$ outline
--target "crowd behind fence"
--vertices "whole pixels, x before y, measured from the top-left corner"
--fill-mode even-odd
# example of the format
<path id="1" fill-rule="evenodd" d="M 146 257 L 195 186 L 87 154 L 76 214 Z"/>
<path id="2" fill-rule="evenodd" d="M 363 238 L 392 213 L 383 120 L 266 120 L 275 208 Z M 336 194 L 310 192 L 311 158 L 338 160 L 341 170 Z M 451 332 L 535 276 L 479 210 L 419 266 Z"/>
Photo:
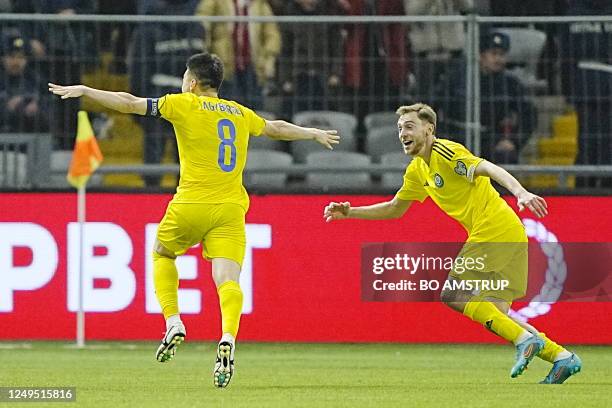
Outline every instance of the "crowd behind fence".
<path id="1" fill-rule="evenodd" d="M 245 184 L 259 191 L 395 191 L 401 184 L 402 171 L 409 159 L 403 155 L 397 136 L 395 108 L 420 101 L 430 104 L 438 113 L 437 135 L 464 143 L 477 154 L 517 171 L 532 189 L 589 188 L 596 193 L 611 191 L 612 51 L 612 16 L 499 18 L 477 16 L 311 16 L 295 4 L 290 16 L 276 17 L 259 9 L 258 16 L 235 16 L 218 9 L 223 2 L 176 2 L 175 9 L 149 9 L 141 16 L 2 14 L 2 65 L 0 69 L 0 147 L 0 188 L 66 188 L 63 178 L 37 177 L 35 182 L 24 182 L 17 171 L 37 167 L 42 174 L 60 174 L 68 168 L 67 157 L 75 139 L 77 110 L 89 111 L 106 160 L 95 183 L 100 187 L 172 187 L 177 181 L 176 150 L 171 124 L 160 119 L 134 117 L 109 112 L 87 100 L 56 101 L 46 90 L 46 83 L 79 84 L 151 97 L 179 91 L 187 57 L 206 50 L 219 54 L 226 63 L 226 76 L 219 95 L 250 106 L 268 119 L 283 118 L 300 124 L 339 129 L 343 140 L 336 152 L 321 152 L 315 144 L 281 142 L 252 137 Z M 13 138 L 24 134 L 51 135 L 50 159 L 40 161 L 24 147 L 15 147 Z"/>

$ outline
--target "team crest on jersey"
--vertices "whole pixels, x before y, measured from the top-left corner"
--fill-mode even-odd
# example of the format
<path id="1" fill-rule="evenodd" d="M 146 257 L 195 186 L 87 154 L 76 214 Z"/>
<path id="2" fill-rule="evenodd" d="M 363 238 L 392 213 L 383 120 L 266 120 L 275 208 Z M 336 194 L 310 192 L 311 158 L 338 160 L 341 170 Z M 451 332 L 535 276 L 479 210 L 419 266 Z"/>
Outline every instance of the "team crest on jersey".
<path id="1" fill-rule="evenodd" d="M 444 181 L 442 177 L 437 173 L 434 176 L 434 180 L 436 187 L 440 188 L 443 187 L 444 183 Z"/>
<path id="2" fill-rule="evenodd" d="M 458 161 L 456 166 L 454 169 L 454 170 L 458 175 L 462 176 L 466 176 L 467 174 L 467 168 L 465 164 L 461 161 Z"/>

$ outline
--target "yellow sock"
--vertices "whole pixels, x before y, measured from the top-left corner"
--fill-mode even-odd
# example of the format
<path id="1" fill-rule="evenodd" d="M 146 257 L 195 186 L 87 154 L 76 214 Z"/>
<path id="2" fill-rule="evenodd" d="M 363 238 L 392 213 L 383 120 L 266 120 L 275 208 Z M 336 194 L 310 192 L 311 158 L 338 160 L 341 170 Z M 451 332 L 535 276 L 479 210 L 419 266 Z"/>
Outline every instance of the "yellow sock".
<path id="1" fill-rule="evenodd" d="M 515 343 L 518 338 L 527 331 L 498 309 L 492 302 L 476 300 L 467 303 L 464 310 L 463 314 L 472 320 L 481 323 L 488 329 L 499 336 L 510 342 Z"/>
<path id="2" fill-rule="evenodd" d="M 219 286 L 217 290 L 218 291 L 222 320 L 222 333 L 230 333 L 235 338 L 236 338 L 238 331 L 241 314 L 243 303 L 243 295 L 240 287 L 238 283 L 230 280 Z"/>
<path id="3" fill-rule="evenodd" d="M 566 349 L 548 338 L 547 338 L 545 334 L 539 331 L 538 336 L 544 340 L 545 342 L 544 348 L 539 352 L 538 357 L 544 360 L 549 362 L 554 363 L 556 356 L 560 353 L 567 350 Z"/>
<path id="4" fill-rule="evenodd" d="M 153 251 L 153 275 L 155 291 L 159 303 L 162 309 L 163 314 L 166 319 L 170 316 L 179 313 L 178 304 L 178 288 L 179 284 L 178 275 L 174 259 L 162 256 Z"/>

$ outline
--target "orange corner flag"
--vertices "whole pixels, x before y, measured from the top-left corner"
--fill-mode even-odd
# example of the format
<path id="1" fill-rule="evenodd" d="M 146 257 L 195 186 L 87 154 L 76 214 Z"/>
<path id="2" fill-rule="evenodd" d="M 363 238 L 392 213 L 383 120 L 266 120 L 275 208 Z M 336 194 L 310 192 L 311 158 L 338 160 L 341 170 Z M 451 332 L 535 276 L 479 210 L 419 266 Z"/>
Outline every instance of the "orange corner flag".
<path id="1" fill-rule="evenodd" d="M 78 128 L 76 141 L 67 177 L 68 182 L 77 189 L 85 186 L 89 178 L 102 162 L 103 157 L 98 145 L 86 111 L 78 111 Z"/>

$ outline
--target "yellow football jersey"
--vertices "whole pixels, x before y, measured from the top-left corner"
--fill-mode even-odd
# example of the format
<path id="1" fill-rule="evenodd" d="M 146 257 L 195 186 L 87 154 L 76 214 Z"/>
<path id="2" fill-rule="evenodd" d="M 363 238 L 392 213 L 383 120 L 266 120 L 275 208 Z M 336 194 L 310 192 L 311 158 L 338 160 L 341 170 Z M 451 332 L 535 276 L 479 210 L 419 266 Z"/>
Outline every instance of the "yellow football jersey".
<path id="1" fill-rule="evenodd" d="M 176 134 L 180 164 L 180 180 L 173 201 L 183 203 L 236 203 L 248 211 L 249 199 L 242 182 L 242 176 L 246 161 L 249 136 L 260 136 L 265 126 L 265 121 L 251 110 L 235 102 L 212 97 L 200 96 L 190 93 L 168 94 L 152 102 L 151 115 L 157 112 L 172 124 Z"/>
<path id="2" fill-rule="evenodd" d="M 468 232 L 468 242 L 526 242 L 527 238 L 520 219 L 492 186 L 488 177 L 474 177 L 475 168 L 483 159 L 475 156 L 461 144 L 449 140 L 436 138 L 434 142 L 429 165 L 421 157 L 415 157 L 407 167 L 401 189 L 397 192 L 396 197 L 402 200 L 415 200 L 422 202 L 428 195 L 447 214 L 459 222 Z"/>

